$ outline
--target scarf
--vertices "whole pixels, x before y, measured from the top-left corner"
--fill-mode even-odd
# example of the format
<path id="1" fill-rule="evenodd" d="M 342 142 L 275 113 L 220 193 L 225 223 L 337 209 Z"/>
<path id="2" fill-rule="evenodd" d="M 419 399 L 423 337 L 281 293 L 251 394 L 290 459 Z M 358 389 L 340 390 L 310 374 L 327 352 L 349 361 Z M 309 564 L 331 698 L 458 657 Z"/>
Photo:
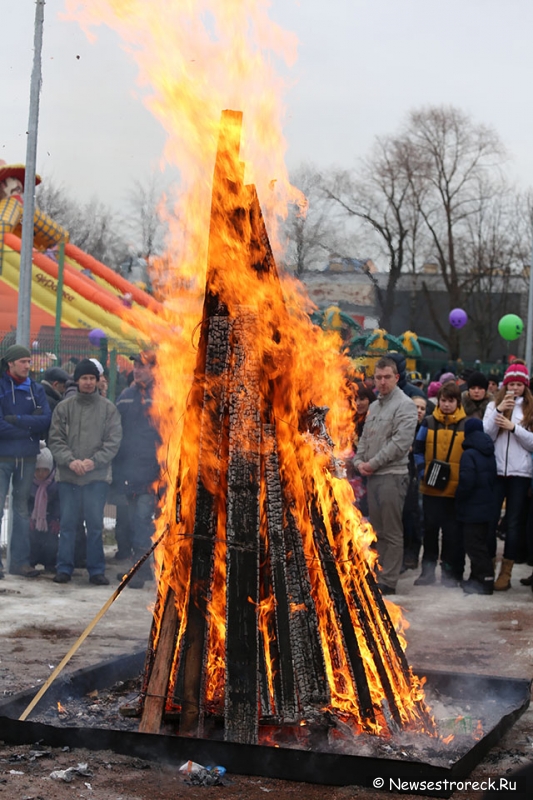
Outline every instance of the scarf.
<path id="1" fill-rule="evenodd" d="M 55 467 L 50 473 L 48 477 L 42 481 L 35 481 L 38 487 L 36 491 L 33 512 L 32 510 L 31 519 L 34 524 L 36 530 L 44 532 L 48 531 L 47 514 L 48 495 L 47 490 L 54 479 L 55 475 Z"/>
<path id="2" fill-rule="evenodd" d="M 29 377 L 23 378 L 18 377 L 13 375 L 8 371 L 9 376 L 13 382 L 17 387 L 23 385 L 25 385 L 29 387 L 30 383 L 30 381 Z"/>

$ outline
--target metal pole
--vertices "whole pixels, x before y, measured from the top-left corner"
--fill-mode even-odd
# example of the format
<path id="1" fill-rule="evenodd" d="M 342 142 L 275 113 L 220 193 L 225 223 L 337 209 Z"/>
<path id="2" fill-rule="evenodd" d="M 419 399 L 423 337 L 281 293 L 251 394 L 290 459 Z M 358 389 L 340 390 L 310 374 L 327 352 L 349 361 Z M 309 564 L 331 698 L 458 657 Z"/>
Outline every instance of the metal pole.
<path id="1" fill-rule="evenodd" d="M 64 274 L 65 252 L 65 242 L 61 241 L 59 245 L 58 264 L 58 277 L 56 303 L 56 312 L 54 336 L 54 351 L 59 364 L 60 354 L 61 326 Z"/>
<path id="2" fill-rule="evenodd" d="M 110 352 L 109 357 L 109 383 L 108 398 L 114 403 L 116 399 L 117 377 L 117 351 L 114 347 Z"/>
<path id="3" fill-rule="evenodd" d="M 526 356 L 525 358 L 528 369 L 531 375 L 532 363 L 533 337 L 533 217 L 532 220 L 532 243 L 531 258 L 529 274 L 529 282 L 528 301 L 527 316 L 526 339 Z"/>
<path id="4" fill-rule="evenodd" d="M 30 342 L 31 288 L 35 198 L 35 184 L 39 103 L 41 84 L 41 61 L 45 0 L 36 0 L 34 43 L 34 56 L 30 90 L 30 102 L 24 190 L 23 199 L 24 203 L 18 301 L 17 332 L 17 342 L 29 348 Z"/>

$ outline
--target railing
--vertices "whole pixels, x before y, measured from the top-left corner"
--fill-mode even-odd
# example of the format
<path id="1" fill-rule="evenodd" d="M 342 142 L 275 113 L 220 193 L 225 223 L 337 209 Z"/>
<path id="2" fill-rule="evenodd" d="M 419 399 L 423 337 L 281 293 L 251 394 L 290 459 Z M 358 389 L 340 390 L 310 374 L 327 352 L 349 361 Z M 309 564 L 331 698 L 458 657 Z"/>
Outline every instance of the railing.
<path id="1" fill-rule="evenodd" d="M 130 356 L 138 352 L 133 345 L 129 350 L 109 348 L 107 338 L 102 338 L 94 345 L 95 339 L 90 342 L 88 330 L 62 328 L 59 341 L 55 335 L 54 328 L 50 326 L 43 326 L 33 340 L 31 345 L 32 357 L 32 377 L 37 381 L 41 380 L 46 370 L 53 366 L 59 366 L 67 372 L 73 374 L 77 361 L 86 358 L 97 358 L 106 370 L 109 382 L 108 396 L 113 402 L 126 384 L 126 376 L 131 370 Z M 16 342 L 16 334 L 14 330 L 0 331 L 0 358 L 9 347 Z"/>

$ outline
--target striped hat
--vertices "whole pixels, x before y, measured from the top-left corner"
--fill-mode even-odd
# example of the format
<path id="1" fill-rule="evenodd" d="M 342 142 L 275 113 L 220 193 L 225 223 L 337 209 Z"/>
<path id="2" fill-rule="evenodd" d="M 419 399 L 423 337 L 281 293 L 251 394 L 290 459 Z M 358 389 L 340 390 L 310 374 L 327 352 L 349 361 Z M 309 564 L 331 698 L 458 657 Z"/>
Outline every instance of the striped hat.
<path id="1" fill-rule="evenodd" d="M 512 382 L 520 382 L 527 386 L 529 385 L 529 373 L 526 365 L 518 363 L 515 363 L 509 366 L 504 375 L 503 384 L 505 386 Z"/>

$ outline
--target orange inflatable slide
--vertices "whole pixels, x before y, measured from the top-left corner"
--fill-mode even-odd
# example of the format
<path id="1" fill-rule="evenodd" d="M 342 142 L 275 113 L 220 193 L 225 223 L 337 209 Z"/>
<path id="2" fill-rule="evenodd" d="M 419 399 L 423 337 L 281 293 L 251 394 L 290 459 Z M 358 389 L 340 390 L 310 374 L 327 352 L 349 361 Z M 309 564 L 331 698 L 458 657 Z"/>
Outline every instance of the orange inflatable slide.
<path id="1" fill-rule="evenodd" d="M 61 312 L 61 327 L 93 329 L 102 329 L 114 346 L 129 348 L 147 341 L 150 334 L 162 324 L 162 306 L 143 290 L 78 248 L 68 242 L 69 233 L 37 208 L 34 217 L 34 248 L 32 270 L 31 336 L 35 337 L 41 327 L 55 325 L 59 269 L 57 254 L 59 242 L 65 243 L 65 255 Z M 0 164 L 0 332 L 6 333 L 16 327 L 20 266 L 22 203 L 22 195 L 25 170 L 23 165 Z M 36 184 L 41 181 L 37 175 Z"/>

